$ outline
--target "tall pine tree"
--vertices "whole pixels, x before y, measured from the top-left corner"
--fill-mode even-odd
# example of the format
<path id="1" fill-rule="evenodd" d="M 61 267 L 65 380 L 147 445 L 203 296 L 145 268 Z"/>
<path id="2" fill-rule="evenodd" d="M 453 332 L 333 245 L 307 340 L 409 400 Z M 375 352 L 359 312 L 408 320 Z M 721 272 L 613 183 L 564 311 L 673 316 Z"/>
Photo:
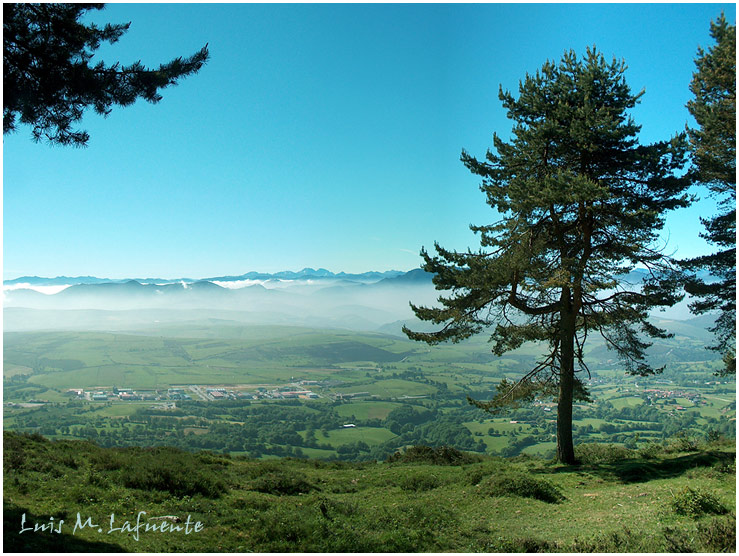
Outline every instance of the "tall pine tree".
<path id="1" fill-rule="evenodd" d="M 102 42 L 115 43 L 128 29 L 130 24 L 108 24 L 101 28 L 94 24 L 84 25 L 79 20 L 87 11 L 103 9 L 104 4 L 39 4 L 3 3 L 3 134 L 14 131 L 19 123 L 31 126 L 34 140 L 44 139 L 53 144 L 85 146 L 89 139 L 88 132 L 72 129 L 89 106 L 102 115 L 108 115 L 113 105 L 126 106 L 132 104 L 139 98 L 155 103 L 162 99 L 159 90 L 177 83 L 180 78 L 196 73 L 208 59 L 207 45 L 187 59 L 179 57 L 154 69 L 148 69 L 139 62 L 124 67 L 117 63 L 107 67 L 102 61 L 90 66 L 91 58 Z"/>
<path id="2" fill-rule="evenodd" d="M 688 108 L 698 124 L 698 128 L 689 130 L 692 153 L 693 170 L 697 181 L 705 185 L 718 202 L 719 213 L 714 217 L 701 220 L 707 231 L 701 236 L 720 249 L 715 253 L 695 258 L 682 262 L 686 268 L 693 271 L 708 271 L 714 278 L 708 282 L 694 275 L 687 284 L 686 291 L 696 297 L 690 309 L 697 314 L 718 310 L 717 323 L 710 329 L 716 334 L 716 343 L 711 348 L 723 354 L 724 364 L 721 374 L 736 373 L 735 353 L 736 331 L 736 73 L 735 26 L 728 25 L 723 13 L 715 23 L 711 22 L 710 33 L 716 44 L 706 52 L 700 48 L 695 64 L 697 69 L 690 86 L 695 98 L 688 103 Z"/>
<path id="3" fill-rule="evenodd" d="M 656 245 L 666 211 L 689 205 L 687 178 L 674 175 L 686 163 L 687 143 L 684 135 L 650 145 L 640 145 L 637 138 L 639 128 L 628 114 L 643 93 L 633 95 L 624 79 L 625 63 L 614 60 L 609 64 L 593 47 L 581 60 L 570 50 L 558 64 L 548 62 L 534 75 L 529 75 L 520 83 L 518 99 L 501 89 L 499 96 L 514 125 L 510 142 L 493 135 L 494 149 L 481 161 L 463 151 L 461 159 L 470 171 L 482 177 L 481 189 L 501 218 L 493 224 L 471 227 L 480 237 L 480 251 L 452 252 L 435 244 L 437 254 L 433 257 L 423 248 L 424 270 L 433 273 L 436 289 L 451 292 L 440 297 L 438 307 L 411 307 L 419 318 L 444 326 L 432 334 L 405 330 L 408 337 L 432 344 L 448 340 L 456 342 L 482 331 L 492 331 L 493 352 L 498 356 L 527 342 L 539 342 L 546 347 L 544 356 L 516 382 L 503 381 L 491 402 L 472 402 L 490 411 L 516 399 L 530 399 L 538 393 L 555 393 L 558 399 L 557 458 L 568 465 L 575 461 L 572 433 L 572 400 L 588 395 L 578 372 L 587 370 L 583 352 L 589 334 L 599 333 L 623 361 L 628 372 L 643 375 L 655 372 L 645 360 L 646 336 L 665 338 L 668 334 L 647 321 L 650 308 L 673 305 L 679 298 L 677 271 Z M 629 284 L 622 277 L 637 267 L 648 269 L 648 275 L 639 288 Z"/>

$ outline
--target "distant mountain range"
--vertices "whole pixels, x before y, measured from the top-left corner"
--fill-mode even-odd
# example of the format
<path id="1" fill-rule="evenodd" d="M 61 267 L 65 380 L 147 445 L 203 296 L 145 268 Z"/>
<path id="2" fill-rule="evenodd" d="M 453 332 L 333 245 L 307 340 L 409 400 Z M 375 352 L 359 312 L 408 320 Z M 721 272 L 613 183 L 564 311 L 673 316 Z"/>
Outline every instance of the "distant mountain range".
<path id="1" fill-rule="evenodd" d="M 3 286 L 15 286 L 14 290 L 26 284 L 31 287 L 44 286 L 66 286 L 104 284 L 124 284 L 132 281 L 144 285 L 191 284 L 203 282 L 222 283 L 253 282 L 276 283 L 285 281 L 334 283 L 340 281 L 348 283 L 372 283 L 382 281 L 391 281 L 388 283 L 401 283 L 412 282 L 420 284 L 430 282 L 432 275 L 419 268 L 407 272 L 394 270 L 384 271 L 372 271 L 361 273 L 335 273 L 325 269 L 305 268 L 299 271 L 283 271 L 275 273 L 265 273 L 253 271 L 244 274 L 202 278 L 195 279 L 186 277 L 176 278 L 135 278 L 115 279 L 90 276 L 59 276 L 54 278 L 33 276 L 26 276 L 3 281 Z M 628 282 L 639 284 L 649 273 L 643 269 L 635 269 L 623 278 Z M 699 277 L 710 282 L 712 278 L 707 272 L 699 273 Z"/>
<path id="2" fill-rule="evenodd" d="M 91 329 L 123 329 L 147 323 L 180 322 L 216 318 L 242 323 L 314 326 L 363 330 L 375 330 L 389 323 L 412 318 L 409 302 L 425 305 L 432 304 L 437 296 L 429 274 L 420 269 L 409 271 L 366 272 L 361 274 L 333 273 L 327 270 L 306 268 L 298 272 L 283 272 L 272 274 L 252 272 L 236 276 L 224 276 L 201 280 L 184 279 L 168 280 L 149 279 L 135 280 L 113 280 L 94 277 L 59 277 L 55 278 L 25 277 L 5 282 L 3 294 L 4 322 L 6 330 L 86 328 Z"/>
<path id="3" fill-rule="evenodd" d="M 409 306 L 435 306 L 440 293 L 432 285 L 432 275 L 419 268 L 406 272 L 397 271 L 369 272 L 359 274 L 335 273 L 322 269 L 306 268 L 298 272 L 286 271 L 272 274 L 251 272 L 236 276 L 223 276 L 197 280 L 188 278 L 162 279 L 116 280 L 89 276 L 45 278 L 28 276 L 6 281 L 3 289 L 4 325 L 6 330 L 59 329 L 130 329 L 147 323 L 152 326 L 167 322 L 187 322 L 213 318 L 237 323 L 289 325 L 338 328 L 399 334 L 403 323 L 416 330 L 434 329 L 432 325 L 417 320 Z M 691 318 L 686 300 L 675 306 L 653 316 L 658 319 L 683 320 Z M 645 270 L 635 270 L 623 279 L 637 287 L 647 275 Z"/>
<path id="4" fill-rule="evenodd" d="M 336 273 L 323 269 L 305 268 L 299 271 L 283 271 L 275 273 L 262 273 L 253 271 L 237 276 L 223 276 L 198 279 L 186 278 L 165 279 L 161 278 L 134 278 L 118 279 L 102 278 L 91 276 L 79 276 L 75 277 L 61 276 L 52 278 L 33 276 L 25 276 L 2 282 L 6 286 L 25 284 L 36 286 L 49 286 L 72 285 L 137 282 L 141 284 L 165 284 L 205 282 L 235 282 L 249 280 L 267 281 L 272 280 L 334 280 L 338 279 L 363 282 L 373 282 L 388 278 L 394 278 L 407 274 L 402 271 L 391 270 L 382 272 L 374 271 L 356 274 L 342 272 Z M 420 268 L 410 272 L 423 272 Z"/>

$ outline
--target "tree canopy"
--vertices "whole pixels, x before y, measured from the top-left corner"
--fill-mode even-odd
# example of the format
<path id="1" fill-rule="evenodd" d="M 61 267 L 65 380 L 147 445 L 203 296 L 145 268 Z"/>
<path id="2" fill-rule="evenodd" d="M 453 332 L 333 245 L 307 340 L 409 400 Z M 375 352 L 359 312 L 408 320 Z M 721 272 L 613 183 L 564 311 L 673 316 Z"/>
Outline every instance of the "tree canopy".
<path id="1" fill-rule="evenodd" d="M 703 184 L 718 201 L 718 215 L 702 220 L 706 230 L 702 237 L 719 248 L 718 252 L 683 261 L 684 266 L 691 271 L 707 270 L 713 278 L 707 281 L 694 275 L 685 289 L 697 299 L 691 305 L 692 312 L 700 314 L 710 311 L 718 311 L 718 318 L 711 329 L 716 335 L 716 344 L 710 348 L 723 353 L 725 365 L 723 373 L 735 373 L 736 309 L 736 73 L 735 26 L 729 25 L 723 14 L 710 27 L 711 36 L 717 42 L 707 52 L 700 48 L 695 62 L 697 69 L 689 86 L 695 98 L 686 105 L 699 126 L 695 129 L 689 129 L 694 174 L 697 181 Z"/>
<path id="2" fill-rule="evenodd" d="M 103 4 L 39 4 L 3 3 L 3 87 L 4 99 L 3 134 L 15 131 L 19 123 L 31 126 L 34 140 L 45 140 L 52 144 L 85 146 L 89 139 L 88 132 L 72 128 L 82 117 L 85 110 L 91 106 L 97 114 L 108 115 L 114 105 L 125 106 L 133 104 L 140 97 L 153 104 L 161 100 L 160 90 L 177 83 L 180 78 L 197 73 L 209 57 L 207 45 L 190 57 L 179 57 L 154 69 L 147 68 L 138 61 L 125 67 L 118 63 L 106 67 L 103 61 L 90 65 L 94 54 L 102 42 L 115 43 L 128 29 L 130 24 L 106 24 L 102 29 L 94 24 L 84 25 L 79 20 L 87 11 L 103 9 Z"/>
<path id="3" fill-rule="evenodd" d="M 581 60 L 573 51 L 566 52 L 559 63 L 549 62 L 520 83 L 518 99 L 501 88 L 499 98 L 514 124 L 509 142 L 494 134 L 494 149 L 482 161 L 463 151 L 461 159 L 470 171 L 480 176 L 488 204 L 499 213 L 493 224 L 470 226 L 481 237 L 479 251 L 455 252 L 435 244 L 435 257 L 423 249 L 424 270 L 433 273 L 436 289 L 449 292 L 435 307 L 411 306 L 418 318 L 444 326 L 431 334 L 404 329 L 408 337 L 433 344 L 448 340 L 457 342 L 482 331 L 490 332 L 494 353 L 498 356 L 531 341 L 545 346 L 543 357 L 518 381 L 502 381 L 493 400 L 473 403 L 489 411 L 515 399 L 530 398 L 541 392 L 558 393 L 557 457 L 561 461 L 573 464 L 572 405 L 574 398 L 588 396 L 579 372 L 587 370 L 583 349 L 590 333 L 600 334 L 625 364 L 627 372 L 644 375 L 657 371 L 646 362 L 647 337 L 667 337 L 667 333 L 648 322 L 648 310 L 673 304 L 680 299 L 678 271 L 657 243 L 666 211 L 689 205 L 689 178 L 677 175 L 687 161 L 687 141 L 684 134 L 650 145 L 640 145 L 637 136 L 640 128 L 627 113 L 638 103 L 642 93 L 632 94 L 625 80 L 626 65 L 614 59 L 610 64 L 592 47 Z M 641 284 L 630 283 L 627 276 L 638 267 L 645 277 Z"/>

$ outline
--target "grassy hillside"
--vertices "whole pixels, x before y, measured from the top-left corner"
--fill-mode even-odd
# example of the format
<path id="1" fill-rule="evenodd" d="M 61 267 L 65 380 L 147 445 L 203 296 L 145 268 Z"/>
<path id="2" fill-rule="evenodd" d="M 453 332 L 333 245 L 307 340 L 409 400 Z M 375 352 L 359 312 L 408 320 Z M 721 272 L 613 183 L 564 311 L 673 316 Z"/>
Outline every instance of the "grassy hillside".
<path id="1" fill-rule="evenodd" d="M 467 454 L 451 449 L 412 448 L 388 462 L 356 463 L 287 459 L 261 461 L 206 452 L 190 453 L 170 448 L 102 448 L 85 441 L 50 441 L 38 435 L 4 432 L 4 547 L 6 551 L 174 551 L 191 552 L 302 551 L 346 552 L 369 551 L 416 552 L 540 551 L 557 552 L 735 552 L 735 445 L 722 440 L 698 445 L 684 437 L 666 443 L 643 445 L 638 452 L 608 445 L 584 445 L 579 448 L 580 466 L 566 467 L 533 457 L 506 459 Z M 91 518 L 86 527 L 74 529 L 79 515 L 81 525 Z M 34 524 L 52 529 L 56 532 L 34 530 Z M 138 515 L 141 523 L 137 537 L 135 530 Z"/>

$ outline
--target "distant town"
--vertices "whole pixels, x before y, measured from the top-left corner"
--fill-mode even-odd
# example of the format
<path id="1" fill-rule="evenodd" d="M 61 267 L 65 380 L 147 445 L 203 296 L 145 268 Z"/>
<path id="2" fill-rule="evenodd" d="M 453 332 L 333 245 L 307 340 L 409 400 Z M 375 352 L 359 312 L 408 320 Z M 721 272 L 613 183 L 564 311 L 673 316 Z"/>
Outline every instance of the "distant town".
<path id="1" fill-rule="evenodd" d="M 184 401 L 191 400 L 210 401 L 233 400 L 284 399 L 316 399 L 322 396 L 309 389 L 309 386 L 318 387 L 325 386 L 318 381 L 301 381 L 296 383 L 270 388 L 262 386 L 254 388 L 253 386 L 234 386 L 226 387 L 195 385 L 172 387 L 166 389 L 142 390 L 113 387 L 109 389 L 101 388 L 95 388 L 87 390 L 80 388 L 74 388 L 67 390 L 66 395 L 70 398 L 91 401 Z"/>

